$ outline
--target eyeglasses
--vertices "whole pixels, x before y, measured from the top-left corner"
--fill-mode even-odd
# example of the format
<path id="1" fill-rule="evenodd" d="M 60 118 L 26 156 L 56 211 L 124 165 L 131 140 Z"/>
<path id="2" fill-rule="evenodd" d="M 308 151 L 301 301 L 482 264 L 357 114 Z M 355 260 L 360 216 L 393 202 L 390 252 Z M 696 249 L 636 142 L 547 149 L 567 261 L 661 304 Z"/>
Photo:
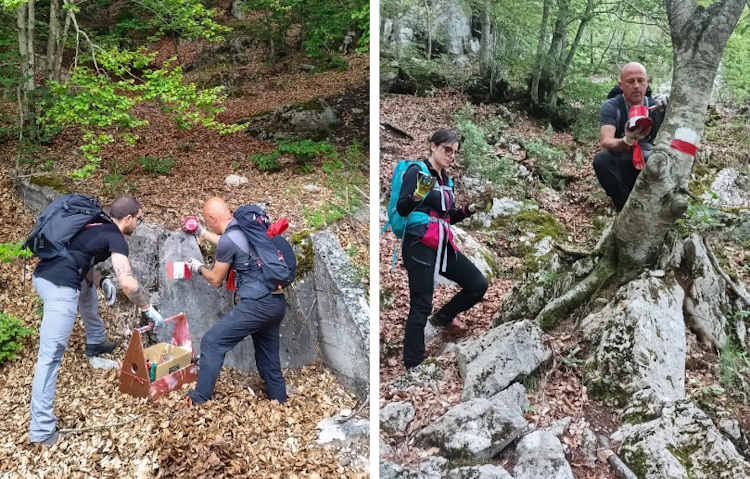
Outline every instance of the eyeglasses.
<path id="1" fill-rule="evenodd" d="M 141 216 L 137 217 L 136 218 L 136 225 L 138 226 L 142 224 L 143 222 L 143 217 Z"/>
<path id="2" fill-rule="evenodd" d="M 445 154 L 449 156 L 458 153 L 458 150 L 454 150 L 452 147 L 444 145 L 441 145 Z"/>

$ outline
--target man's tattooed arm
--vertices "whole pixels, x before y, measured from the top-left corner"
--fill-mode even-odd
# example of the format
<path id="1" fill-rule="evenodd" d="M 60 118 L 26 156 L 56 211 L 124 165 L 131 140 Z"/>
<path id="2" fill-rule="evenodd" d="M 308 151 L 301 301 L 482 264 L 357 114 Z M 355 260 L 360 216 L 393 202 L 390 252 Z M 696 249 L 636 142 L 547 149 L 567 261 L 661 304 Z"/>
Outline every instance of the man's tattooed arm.
<path id="1" fill-rule="evenodd" d="M 127 257 L 118 253 L 111 254 L 113 269 L 118 281 L 124 292 L 131 302 L 138 306 L 141 311 L 147 310 L 150 306 L 147 292 L 142 288 L 133 274 L 130 264 Z"/>

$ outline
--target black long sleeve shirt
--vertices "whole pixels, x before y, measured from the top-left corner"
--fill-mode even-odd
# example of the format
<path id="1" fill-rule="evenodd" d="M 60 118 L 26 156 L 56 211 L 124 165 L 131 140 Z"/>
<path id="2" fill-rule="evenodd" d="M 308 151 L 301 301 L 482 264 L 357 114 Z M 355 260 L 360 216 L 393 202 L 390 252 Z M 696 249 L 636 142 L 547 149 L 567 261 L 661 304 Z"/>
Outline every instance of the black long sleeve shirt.
<path id="1" fill-rule="evenodd" d="M 404 174 L 397 204 L 397 210 L 400 216 L 406 217 L 414 210 L 426 212 L 435 211 L 441 217 L 448 216 L 450 224 L 455 224 L 470 216 L 468 208 L 456 208 L 454 196 L 450 194 L 450 202 L 446 206 L 446 212 L 442 211 L 441 196 L 441 191 L 435 189 L 427 194 L 422 200 L 415 200 L 412 195 L 416 189 L 418 173 L 422 170 L 416 165 L 412 165 Z M 441 174 L 430 166 L 429 160 L 422 160 L 426 165 L 431 175 L 435 177 L 438 185 L 448 185 L 449 178 L 445 170 Z M 406 233 L 419 237 L 423 236 L 426 230 L 426 225 L 409 225 Z"/>

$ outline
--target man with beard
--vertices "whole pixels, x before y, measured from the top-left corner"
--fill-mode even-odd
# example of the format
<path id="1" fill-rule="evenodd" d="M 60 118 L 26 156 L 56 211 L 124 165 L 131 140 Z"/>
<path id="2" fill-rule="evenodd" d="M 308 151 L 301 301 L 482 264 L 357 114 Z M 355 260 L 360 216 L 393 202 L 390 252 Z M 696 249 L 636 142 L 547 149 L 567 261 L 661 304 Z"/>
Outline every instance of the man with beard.
<path id="1" fill-rule="evenodd" d="M 107 341 L 105 328 L 98 314 L 96 284 L 101 287 L 109 304 L 113 304 L 116 290 L 111 280 L 101 279 L 92 266 L 111 257 L 114 272 L 124 293 L 139 309 L 144 318 L 160 326 L 164 319 L 150 303 L 146 292 L 139 284 L 132 272 L 128 257 L 129 250 L 124 235 L 131 235 L 138 224 L 142 222 L 143 213 L 140 203 L 131 196 L 123 196 L 112 202 L 109 217 L 100 216 L 85 226 L 73 236 L 67 246 L 67 252 L 53 258 L 41 260 L 33 275 L 32 283 L 43 302 L 43 315 L 40 331 L 38 356 L 32 385 L 31 412 L 29 439 L 31 443 L 41 443 L 46 446 L 52 446 L 58 439 L 57 420 L 53 411 L 54 396 L 59 369 L 78 311 L 84 323 L 86 334 L 85 355 L 92 356 L 111 352 L 115 347 L 114 343 Z"/>

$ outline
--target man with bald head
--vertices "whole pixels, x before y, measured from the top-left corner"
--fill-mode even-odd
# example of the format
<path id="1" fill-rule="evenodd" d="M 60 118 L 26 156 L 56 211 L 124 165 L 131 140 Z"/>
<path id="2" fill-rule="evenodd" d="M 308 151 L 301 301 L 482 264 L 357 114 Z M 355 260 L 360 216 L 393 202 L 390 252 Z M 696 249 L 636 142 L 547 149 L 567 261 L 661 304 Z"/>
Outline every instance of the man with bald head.
<path id="1" fill-rule="evenodd" d="M 666 101 L 646 96 L 648 85 L 648 79 L 644 65 L 632 61 L 622 68 L 618 85 L 623 92 L 603 103 L 600 114 L 600 145 L 602 149 L 595 157 L 593 164 L 598 180 L 612 200 L 616 211 L 621 211 L 636 181 L 639 171 L 633 166 L 633 145 L 638 141 L 645 161 L 654 149 L 652 143 L 663 121 Z M 652 127 L 646 130 L 637 130 L 626 128 L 630 108 L 637 105 L 643 105 L 649 108 L 649 116 L 653 122 Z"/>
<path id="2" fill-rule="evenodd" d="M 262 280 L 261 271 L 254 257 L 252 245 L 237 224 L 225 202 L 220 198 L 211 198 L 204 204 L 203 215 L 207 228 L 199 226 L 194 234 L 216 245 L 216 261 L 210 270 L 198 260 L 191 260 L 189 266 L 192 272 L 202 275 L 210 284 L 220 288 L 231 268 L 235 271 L 236 290 L 240 300 L 231 311 L 213 325 L 201 339 L 200 358 L 197 386 L 189 395 L 188 403 L 199 404 L 211 399 L 226 353 L 247 336 L 251 334 L 255 352 L 255 361 L 259 374 L 265 382 L 268 398 L 284 403 L 287 398 L 284 379 L 282 374 L 279 354 L 280 342 L 280 324 L 286 312 L 286 301 L 281 291 L 270 291 Z"/>

